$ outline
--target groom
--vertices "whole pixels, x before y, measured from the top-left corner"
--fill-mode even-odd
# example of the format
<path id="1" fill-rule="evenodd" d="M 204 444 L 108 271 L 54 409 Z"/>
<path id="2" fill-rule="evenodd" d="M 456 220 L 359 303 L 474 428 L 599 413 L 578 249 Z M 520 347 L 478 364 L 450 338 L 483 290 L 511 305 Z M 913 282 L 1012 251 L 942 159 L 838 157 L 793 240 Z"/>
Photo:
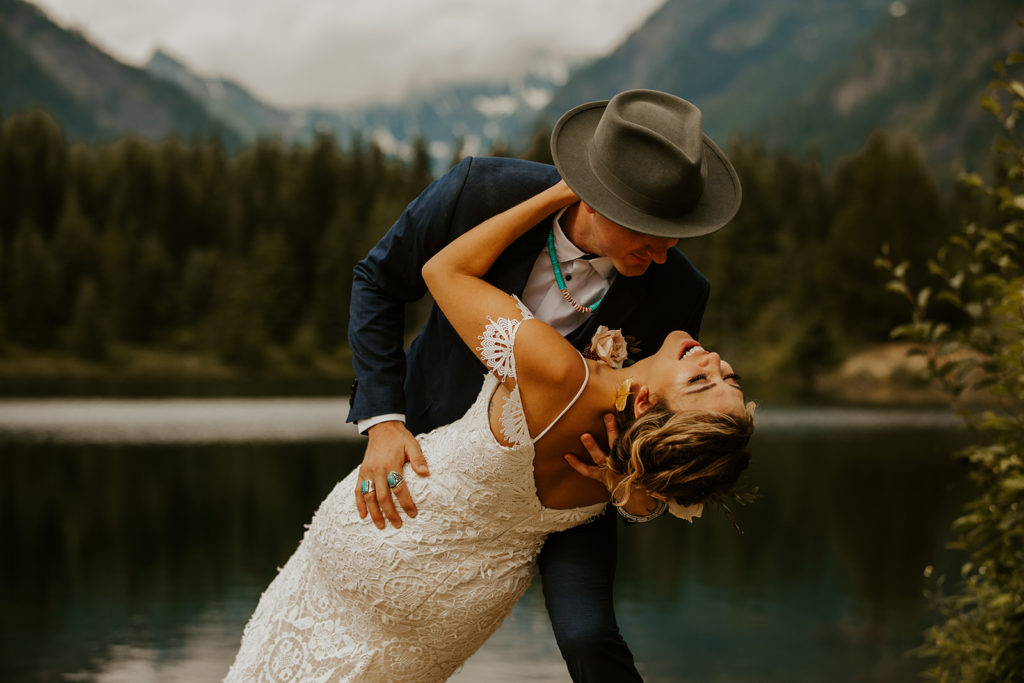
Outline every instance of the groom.
<path id="1" fill-rule="evenodd" d="M 430 475 L 414 435 L 461 418 L 480 390 L 485 368 L 459 338 L 436 306 L 407 351 L 403 351 L 405 306 L 422 298 L 426 290 L 419 271 L 428 259 L 456 236 L 564 178 L 581 201 L 546 219 L 512 245 L 489 271 L 486 280 L 520 297 L 535 316 L 551 324 L 582 350 L 599 325 L 621 329 L 639 345 L 639 357 L 654 353 L 667 333 L 681 328 L 696 338 L 709 293 L 709 283 L 675 247 L 679 239 L 707 234 L 725 225 L 737 212 L 741 196 L 739 179 L 724 153 L 701 130 L 701 112 L 687 101 L 656 91 L 632 90 L 605 101 L 581 105 L 566 113 L 554 127 L 551 143 L 555 167 L 506 158 L 466 158 L 409 204 L 392 228 L 355 268 L 349 334 L 356 377 L 349 416 L 369 438 L 359 478 L 374 481 L 374 491 L 355 491 L 357 507 L 382 529 L 386 518 L 397 528 L 402 522 L 392 494 L 407 515 L 416 515 L 415 503 L 396 474 L 408 460 L 418 476 Z M 608 512 L 589 524 L 549 536 L 538 560 L 546 602 L 558 644 L 574 681 L 641 681 L 615 620 L 612 595 L 616 556 L 616 515 Z"/>

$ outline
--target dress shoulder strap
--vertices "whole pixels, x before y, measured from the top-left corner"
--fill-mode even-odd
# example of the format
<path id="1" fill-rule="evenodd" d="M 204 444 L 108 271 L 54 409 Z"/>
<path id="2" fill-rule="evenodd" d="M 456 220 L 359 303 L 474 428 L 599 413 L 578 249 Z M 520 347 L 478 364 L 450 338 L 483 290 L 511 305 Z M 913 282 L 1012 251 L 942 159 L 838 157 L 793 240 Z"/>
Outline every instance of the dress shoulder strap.
<path id="1" fill-rule="evenodd" d="M 576 394 L 572 399 L 545 429 L 532 439 L 532 442 L 535 443 L 541 439 L 568 411 L 576 402 L 582 394 L 589 380 L 589 367 L 582 355 L 580 355 L 581 360 L 584 364 L 585 374 L 584 380 Z"/>

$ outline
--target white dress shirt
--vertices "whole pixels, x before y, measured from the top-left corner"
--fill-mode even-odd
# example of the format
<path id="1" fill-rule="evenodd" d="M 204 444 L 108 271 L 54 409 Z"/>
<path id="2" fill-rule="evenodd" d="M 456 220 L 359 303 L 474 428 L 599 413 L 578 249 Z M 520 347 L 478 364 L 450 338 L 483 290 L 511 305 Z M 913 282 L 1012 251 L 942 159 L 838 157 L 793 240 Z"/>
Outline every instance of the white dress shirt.
<path id="1" fill-rule="evenodd" d="M 607 292 L 616 274 L 612 261 L 609 257 L 583 258 L 587 254 L 574 245 L 566 236 L 559 222 L 566 209 L 562 209 L 554 220 L 554 242 L 557 259 L 568 290 L 575 301 L 584 306 L 590 306 Z M 567 335 L 585 322 L 592 314 L 578 312 L 563 297 L 557 285 L 547 246 L 537 257 L 522 294 L 522 301 L 535 317 L 551 325 L 563 335 Z M 357 421 L 357 427 L 360 433 L 381 422 L 394 420 L 405 421 L 405 414 L 396 413 L 381 415 Z"/>

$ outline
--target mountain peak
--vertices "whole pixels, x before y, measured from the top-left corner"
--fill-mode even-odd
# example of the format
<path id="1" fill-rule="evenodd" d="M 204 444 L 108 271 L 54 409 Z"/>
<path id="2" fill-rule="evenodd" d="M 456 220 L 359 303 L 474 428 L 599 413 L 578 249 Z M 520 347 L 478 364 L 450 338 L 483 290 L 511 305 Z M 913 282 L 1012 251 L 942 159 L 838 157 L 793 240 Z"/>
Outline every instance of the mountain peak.
<path id="1" fill-rule="evenodd" d="M 170 54 L 161 47 L 157 47 L 152 54 L 145 68 L 146 70 L 164 72 L 170 71 L 179 72 L 187 72 L 188 70 L 183 62 Z"/>

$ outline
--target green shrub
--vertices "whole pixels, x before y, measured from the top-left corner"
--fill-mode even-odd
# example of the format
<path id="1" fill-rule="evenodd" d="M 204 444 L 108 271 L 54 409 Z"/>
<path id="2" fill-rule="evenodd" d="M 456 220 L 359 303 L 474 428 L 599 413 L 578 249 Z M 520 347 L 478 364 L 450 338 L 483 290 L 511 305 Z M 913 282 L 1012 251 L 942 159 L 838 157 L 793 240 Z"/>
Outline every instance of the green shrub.
<path id="1" fill-rule="evenodd" d="M 929 590 L 940 620 L 925 632 L 925 641 L 915 652 L 929 660 L 926 678 L 938 681 L 1024 681 L 1024 147 L 1017 135 L 1017 122 L 1024 109 L 1024 84 L 1012 78 L 1011 68 L 1024 62 L 1021 52 L 996 65 L 999 76 L 981 105 L 1000 120 L 1005 134 L 995 144 L 1001 158 L 995 181 L 986 183 L 979 174 L 965 174 L 960 181 L 975 192 L 979 201 L 973 214 L 927 264 L 934 285 L 916 289 L 907 282 L 908 262 L 895 264 L 887 249 L 877 263 L 893 276 L 887 287 L 907 298 L 914 310 L 911 322 L 892 331 L 895 336 L 918 340 L 928 357 L 930 371 L 960 408 L 968 427 L 976 436 L 975 444 L 962 451 L 978 494 L 954 525 L 954 546 L 968 555 L 959 584 L 948 594 L 942 577 L 932 577 Z"/>

